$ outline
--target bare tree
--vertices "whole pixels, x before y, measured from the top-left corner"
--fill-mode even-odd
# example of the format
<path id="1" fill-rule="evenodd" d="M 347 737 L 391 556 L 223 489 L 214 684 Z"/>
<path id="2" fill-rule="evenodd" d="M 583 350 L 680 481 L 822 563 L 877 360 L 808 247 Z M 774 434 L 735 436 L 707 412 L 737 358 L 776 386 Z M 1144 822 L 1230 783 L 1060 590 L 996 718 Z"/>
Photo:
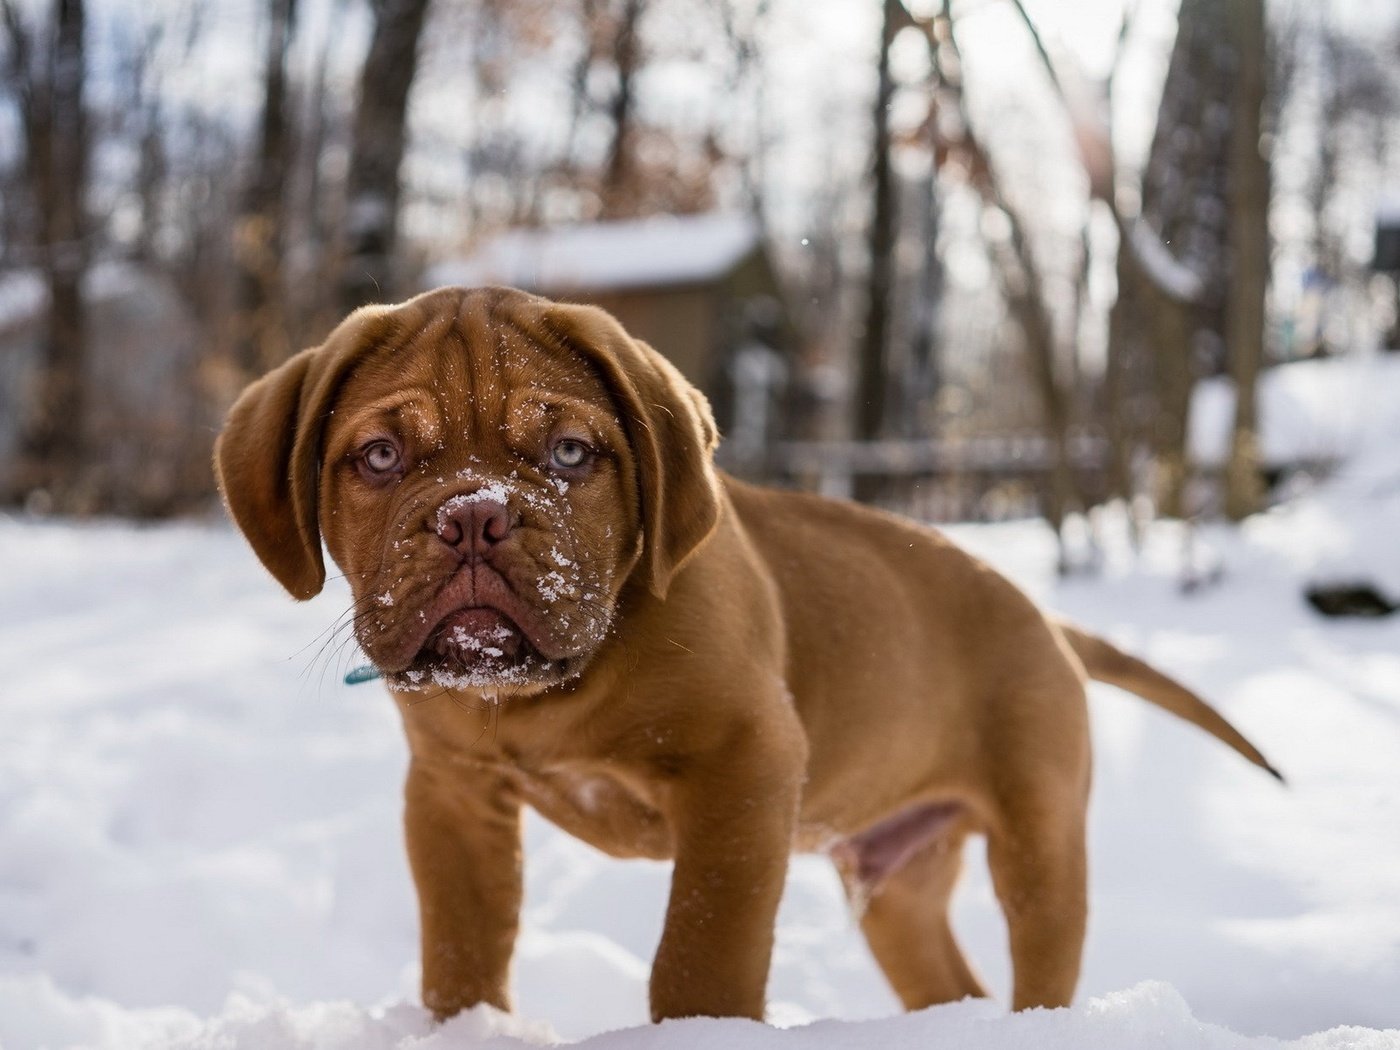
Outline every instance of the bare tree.
<path id="1" fill-rule="evenodd" d="M 336 256 L 338 225 L 343 207 L 344 181 L 330 173 L 322 162 L 328 151 L 347 142 L 353 103 L 334 90 L 331 75 L 332 57 L 340 37 L 329 31 L 320 42 L 297 108 L 292 178 L 285 194 L 287 236 L 297 245 L 297 251 L 288 253 L 282 289 L 285 325 L 292 346 L 298 346 L 335 323 L 340 304 L 323 291 L 337 279 L 340 259 Z M 333 0 L 332 25 L 341 23 L 351 0 Z"/>
<path id="2" fill-rule="evenodd" d="M 581 45 L 569 79 L 569 109 L 568 132 L 564 153 L 565 175 L 577 177 L 574 161 L 579 134 L 583 123 L 591 108 L 590 75 L 597 57 L 598 45 L 596 28 L 600 22 L 606 0 L 579 0 L 577 11 L 578 29 Z"/>
<path id="3" fill-rule="evenodd" d="M 716 200 L 717 171 L 736 158 L 726 155 L 715 127 L 677 127 L 647 119 L 640 105 L 639 86 L 649 64 L 655 61 L 654 43 L 646 28 L 661 11 L 651 0 L 581 0 L 576 10 L 583 45 L 572 66 L 568 82 L 569 112 L 567 146 L 550 173 L 553 190 L 564 188 L 576 198 L 579 215 L 609 219 L 627 219 L 665 213 L 691 213 L 712 209 Z M 607 145 L 600 159 L 580 150 L 586 125 L 608 132 Z M 743 33 L 737 24 L 725 23 L 726 10 L 719 11 L 722 30 Z M 738 158 L 742 179 L 746 160 Z M 681 47 L 683 53 L 692 47 L 688 39 Z"/>
<path id="4" fill-rule="evenodd" d="M 895 93 L 895 80 L 889 66 L 889 51 L 902 27 L 910 22 L 901 0 L 884 0 L 875 77 L 875 96 L 871 111 L 871 125 L 874 132 L 871 143 L 871 219 L 867 233 L 869 268 L 865 282 L 865 325 L 861 335 L 860 357 L 855 388 L 855 436 L 869 442 L 881 437 L 885 420 L 886 381 L 888 373 L 890 294 L 895 283 L 895 170 L 890 162 L 889 108 Z"/>
<path id="5" fill-rule="evenodd" d="M 1178 28 L 1142 185 L 1141 227 L 1152 232 L 1167 248 L 1149 268 L 1152 273 L 1178 268 L 1196 294 L 1179 297 L 1161 294 L 1163 282 L 1145 286 L 1143 298 L 1149 310 L 1133 328 L 1144 334 L 1157 405 L 1155 442 L 1160 478 L 1157 506 L 1169 516 L 1184 517 L 1194 512 L 1187 502 L 1187 483 L 1193 472 L 1187 440 L 1192 389 L 1201 376 L 1220 372 L 1225 365 L 1223 308 L 1229 279 L 1228 244 L 1228 158 L 1232 119 L 1230 98 L 1234 63 L 1228 21 L 1228 6 L 1209 0 L 1182 0 Z"/>
<path id="6" fill-rule="evenodd" d="M 1225 511 L 1236 522 L 1259 509 L 1263 499 L 1256 401 L 1257 380 L 1264 356 L 1265 301 L 1270 269 L 1268 218 L 1270 195 L 1269 163 L 1262 151 L 1262 117 L 1267 96 L 1264 0 L 1235 0 L 1229 5 L 1231 40 L 1236 58 L 1229 149 L 1229 208 L 1230 294 L 1226 309 L 1225 332 L 1230 371 L 1236 391 L 1235 415 L 1225 478 Z"/>
<path id="7" fill-rule="evenodd" d="M 868 231 L 868 263 L 865 319 L 859 350 L 855 397 L 855 432 L 857 439 L 874 440 L 884 436 L 888 378 L 888 334 L 894 278 L 894 252 L 896 233 L 896 189 L 891 157 L 890 107 L 894 92 L 894 81 L 890 65 L 890 49 L 899 30 L 911 22 L 900 0 L 884 0 L 877 64 L 877 81 L 872 111 L 871 184 L 872 211 Z M 880 478 L 862 475 L 856 486 L 856 498 L 868 500 L 879 495 Z"/>
<path id="8" fill-rule="evenodd" d="M 1341 200 L 1355 192 L 1359 180 L 1377 181 L 1377 174 L 1385 171 L 1384 142 L 1393 136 L 1393 117 L 1400 108 L 1400 79 L 1394 74 L 1394 42 L 1358 39 L 1333 23 L 1330 4 L 1319 5 L 1314 24 L 1296 24 L 1274 31 L 1270 94 L 1281 110 L 1301 102 L 1305 131 L 1315 142 L 1314 161 L 1303 192 L 1313 225 L 1308 246 L 1315 279 L 1325 300 L 1315 330 L 1304 333 L 1304 352 L 1326 352 L 1337 348 L 1328 346 L 1328 314 L 1334 311 L 1333 292 L 1346 286 L 1357 287 L 1369 277 L 1345 249 L 1351 215 Z M 1375 144 L 1375 153 L 1368 159 L 1357 143 Z M 1308 51 L 1312 54 L 1304 76 L 1298 68 Z"/>
<path id="9" fill-rule="evenodd" d="M 1119 232 L 1118 298 L 1110 314 L 1106 387 L 1113 487 L 1126 499 L 1133 493 L 1130 447 L 1137 443 L 1142 422 L 1131 422 L 1130 400 L 1150 408 L 1153 425 L 1145 430 L 1159 466 L 1159 507 L 1171 516 L 1182 516 L 1190 468 L 1186 440 L 1190 396 L 1203 351 L 1221 343 L 1218 294 L 1224 279 L 1224 249 L 1219 231 L 1225 214 L 1223 165 L 1218 156 L 1229 127 L 1216 94 L 1224 87 L 1219 66 L 1228 49 L 1219 47 L 1219 26 L 1207 21 L 1198 25 L 1194 8 L 1206 0 L 1186 0 L 1180 13 L 1181 28 L 1176 41 L 1143 192 L 1144 206 L 1138 215 L 1125 214 L 1119 200 L 1116 159 L 1109 121 L 1094 119 L 1068 95 L 1038 31 L 1020 0 L 1011 3 L 1029 32 L 1042 65 L 1072 121 L 1091 198 L 1106 206 Z M 1104 87 L 1102 112 L 1109 113 L 1114 79 L 1124 52 L 1132 15 L 1125 11 L 1112 70 Z M 1144 372 L 1153 378 L 1145 392 L 1131 387 L 1129 375 Z M 1176 120 L 1198 120 L 1202 127 L 1178 128 Z M 1144 335 L 1151 351 L 1138 351 Z M 1179 254 L 1167 245 L 1185 245 Z"/>
<path id="10" fill-rule="evenodd" d="M 286 223 L 286 190 L 293 153 L 288 84 L 287 56 L 295 31 L 297 0 L 267 0 L 263 82 L 263 104 L 259 125 L 257 149 L 234 230 L 234 259 L 237 272 L 236 332 L 234 354 L 236 363 L 246 375 L 259 375 L 285 358 L 291 351 L 286 324 L 283 286 L 284 230 Z"/>
<path id="11" fill-rule="evenodd" d="M 407 103 L 418 64 L 419 42 L 430 0 L 372 0 L 375 19 L 369 50 L 362 69 L 353 133 L 348 179 L 344 258 L 336 295 L 343 312 L 394 294 L 397 287 L 395 268 L 401 188 L 399 175 L 407 144 Z"/>
<path id="12" fill-rule="evenodd" d="M 639 176 L 635 155 L 638 143 L 635 81 L 643 60 L 639 25 L 647 8 L 644 0 L 622 0 L 611 35 L 617 82 L 609 108 L 613 133 L 602 181 L 602 215 L 606 218 L 621 218 L 635 214 L 636 183 Z"/>
<path id="13" fill-rule="evenodd" d="M 1071 407 L 1056 363 L 1058 356 L 1054 328 L 1040 267 L 1032 248 L 1025 220 L 1007 196 L 990 154 L 974 128 L 963 90 L 963 63 L 955 32 L 950 0 L 943 0 L 942 11 L 936 19 L 917 23 L 925 34 L 940 84 L 957 117 L 957 136 L 944 146 L 961 154 L 970 182 L 987 208 L 1004 219 L 1005 236 L 992 239 L 990 246 L 1001 293 L 1023 337 L 1031 374 L 1039 395 L 1045 432 L 1051 450 L 1050 483 L 1045 506 L 1046 516 L 1061 542 L 1063 521 L 1076 505 L 1083 505 L 1074 471 L 1070 445 Z M 1066 572 L 1070 564 L 1062 541 L 1058 568 Z"/>
<path id="14" fill-rule="evenodd" d="M 920 85 L 898 85 L 891 66 L 890 52 L 899 33 L 918 26 L 902 0 L 884 3 L 876 67 L 876 89 L 870 113 L 872 132 L 867 193 L 870 204 L 865 243 L 864 319 L 856 352 L 855 435 L 864 440 L 924 434 L 922 414 L 936 386 L 936 349 L 943 269 L 938 253 L 940 128 L 938 110 L 941 87 L 937 59 L 932 53 L 928 73 Z M 891 119 L 896 95 L 902 88 L 922 94 L 929 108 L 921 125 L 896 130 Z M 917 177 L 898 175 L 893 162 L 895 151 L 923 153 L 928 169 Z M 857 478 L 856 497 L 868 500 L 894 496 L 890 486 L 876 476 Z"/>
<path id="15" fill-rule="evenodd" d="M 86 203 L 89 162 L 89 130 L 84 98 L 86 72 L 84 3 L 80 0 L 52 0 L 42 31 L 28 28 L 12 0 L 0 0 L 0 12 L 7 41 L 5 77 L 17 99 L 24 141 L 24 174 L 33 207 L 38 261 L 48 293 L 42 353 L 31 410 L 22 424 L 20 461 L 15 475 L 17 494 L 46 491 L 57 508 L 78 508 L 82 500 L 86 408 L 84 394 L 86 331 L 82 284 L 90 259 L 89 224 Z"/>
<path id="16" fill-rule="evenodd" d="M 754 0 L 750 3 L 740 3 L 735 0 L 719 0 L 716 9 L 732 62 L 730 73 L 725 89 L 730 99 L 752 98 L 753 134 L 737 161 L 747 209 L 762 223 L 764 217 L 763 198 L 768 143 L 765 128 L 765 95 L 762 71 L 762 36 L 771 14 L 771 0 Z"/>
<path id="17" fill-rule="evenodd" d="M 154 264 L 157 260 L 156 239 L 161 223 L 162 203 L 168 170 L 165 137 L 164 83 L 158 56 L 165 33 L 164 23 L 156 21 L 140 27 L 120 58 L 120 79 L 124 95 L 119 104 L 121 112 L 117 114 L 118 131 L 134 146 L 137 159 L 135 177 L 130 189 L 139 205 L 139 219 L 134 233 L 133 256 L 144 264 Z"/>
<path id="18" fill-rule="evenodd" d="M 931 436 L 933 427 L 930 409 L 940 384 L 942 325 L 945 273 L 939 242 L 942 221 L 942 196 L 940 188 L 940 132 L 938 128 L 937 69 L 932 63 L 925 88 L 930 104 L 929 113 L 917 134 L 917 142 L 927 157 L 927 171 L 921 174 L 910 195 L 912 215 L 906 235 L 914 239 L 918 261 L 901 310 L 908 332 L 908 362 L 904 372 L 902 418 L 904 433 L 909 436 Z"/>

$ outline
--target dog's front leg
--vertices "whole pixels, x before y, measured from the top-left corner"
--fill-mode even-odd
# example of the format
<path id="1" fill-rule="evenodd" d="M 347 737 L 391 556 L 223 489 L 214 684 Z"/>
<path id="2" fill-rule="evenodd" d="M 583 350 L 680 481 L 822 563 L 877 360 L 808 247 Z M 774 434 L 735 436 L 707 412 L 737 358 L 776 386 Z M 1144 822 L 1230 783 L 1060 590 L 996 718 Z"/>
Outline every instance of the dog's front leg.
<path id="1" fill-rule="evenodd" d="M 806 753 L 799 733 L 785 725 L 774 727 L 747 726 L 685 771 L 674 786 L 672 809 L 676 856 L 666 919 L 651 978 L 650 999 L 653 1020 L 692 1016 L 742 1016 L 761 1020 L 777 912 L 791 850 Z"/>
<path id="2" fill-rule="evenodd" d="M 483 1001 L 503 1010 L 511 1010 L 508 980 L 522 893 L 520 801 L 511 784 L 486 769 L 441 768 L 415 759 L 411 765 L 405 791 L 405 825 L 409 860 L 417 890 L 420 915 L 423 1003 L 440 1020 Z"/>

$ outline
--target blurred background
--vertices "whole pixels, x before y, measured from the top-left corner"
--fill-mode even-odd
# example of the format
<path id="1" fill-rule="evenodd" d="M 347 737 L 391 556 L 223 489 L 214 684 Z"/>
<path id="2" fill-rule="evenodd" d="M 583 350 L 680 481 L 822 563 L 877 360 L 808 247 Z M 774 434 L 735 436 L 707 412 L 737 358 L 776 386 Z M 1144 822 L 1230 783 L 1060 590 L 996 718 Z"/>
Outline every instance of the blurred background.
<path id="1" fill-rule="evenodd" d="M 1360 421 L 1400 404 L 1396 277 L 1400 275 L 1400 5 L 1350 0 L 707 0 L 0 0 L 0 501 L 35 514 L 165 517 L 211 506 L 210 448 L 222 415 L 243 384 L 324 335 L 349 309 L 451 283 L 500 283 L 607 306 L 709 394 L 724 433 L 723 463 L 742 475 L 880 503 L 938 521 L 1044 515 L 1062 537 L 1061 568 L 1092 557 L 1093 508 L 1118 500 L 1139 524 L 1151 516 L 1240 519 L 1344 462 Z"/>

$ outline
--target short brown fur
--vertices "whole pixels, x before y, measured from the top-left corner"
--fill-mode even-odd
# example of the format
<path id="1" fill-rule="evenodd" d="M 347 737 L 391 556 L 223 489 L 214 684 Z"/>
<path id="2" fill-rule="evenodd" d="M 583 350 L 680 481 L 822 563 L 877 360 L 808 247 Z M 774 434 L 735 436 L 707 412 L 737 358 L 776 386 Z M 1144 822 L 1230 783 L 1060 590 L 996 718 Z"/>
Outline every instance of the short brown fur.
<path id="1" fill-rule="evenodd" d="M 703 398 L 651 348 L 630 339 L 606 313 L 502 290 L 441 289 L 401 305 L 357 311 L 328 340 L 251 386 L 232 411 L 216 455 L 221 487 L 234 517 L 269 570 L 299 599 L 322 588 L 321 536 L 352 584 L 361 646 L 388 673 L 412 750 L 405 802 L 408 851 L 420 902 L 424 1003 L 442 1018 L 481 1001 L 509 1009 L 509 968 L 521 897 L 520 807 L 530 805 L 564 829 L 614 855 L 675 859 L 671 896 L 650 982 L 652 1016 L 762 1016 L 776 912 L 792 850 L 829 851 L 842 872 L 877 960 L 907 1008 L 984 994 L 949 930 L 946 910 L 966 835 L 985 834 L 994 886 L 1009 923 L 1016 1009 L 1068 1004 L 1077 982 L 1085 923 L 1085 810 L 1091 772 L 1085 677 L 1104 676 L 1199 724 L 1266 769 L 1262 756 L 1197 696 L 1094 636 L 1046 617 L 1013 584 L 930 529 L 855 505 L 751 486 L 714 471 L 715 431 Z M 505 609 L 547 667 L 531 677 L 421 692 L 403 677 L 440 636 L 425 633 L 462 577 L 499 597 L 467 601 Z M 509 536 L 484 557 L 450 548 L 443 513 L 502 491 Z M 570 482 L 546 461 L 559 434 L 586 434 L 598 452 Z M 366 480 L 363 444 L 387 432 L 405 454 L 401 475 Z M 562 583 L 540 583 L 559 566 Z"/>

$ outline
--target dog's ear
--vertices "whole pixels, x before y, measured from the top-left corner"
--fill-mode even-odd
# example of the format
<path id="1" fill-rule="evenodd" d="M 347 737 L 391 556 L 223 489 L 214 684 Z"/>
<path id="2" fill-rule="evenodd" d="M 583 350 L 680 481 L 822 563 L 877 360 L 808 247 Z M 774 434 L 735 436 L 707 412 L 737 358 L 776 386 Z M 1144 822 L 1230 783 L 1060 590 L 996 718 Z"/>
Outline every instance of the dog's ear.
<path id="1" fill-rule="evenodd" d="M 303 351 L 249 386 L 233 405 L 215 445 L 214 462 L 218 484 L 229 513 L 265 567 L 297 600 L 306 600 L 321 592 L 325 579 L 317 506 L 322 434 L 335 394 L 354 363 L 373 345 L 372 322 L 386 311 L 381 308 L 364 308 L 340 324 L 323 345 Z"/>
<path id="2" fill-rule="evenodd" d="M 612 316 L 599 308 L 551 303 L 544 308 L 544 328 L 597 367 L 617 401 L 637 462 L 643 533 L 642 565 L 651 592 L 664 599 L 675 572 L 709 537 L 718 524 L 722 503 L 712 458 L 719 437 L 707 400 L 668 360 L 644 342 L 632 338 Z"/>

